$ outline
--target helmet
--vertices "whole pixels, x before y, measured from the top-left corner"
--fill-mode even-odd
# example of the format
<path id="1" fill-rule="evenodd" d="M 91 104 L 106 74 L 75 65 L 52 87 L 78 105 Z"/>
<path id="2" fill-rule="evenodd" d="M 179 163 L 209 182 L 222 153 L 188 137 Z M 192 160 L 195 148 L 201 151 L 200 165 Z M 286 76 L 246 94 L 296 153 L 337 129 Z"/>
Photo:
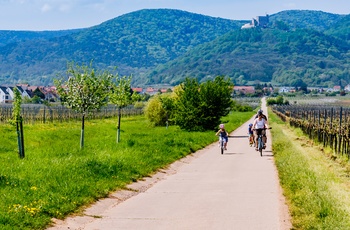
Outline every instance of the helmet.
<path id="1" fill-rule="evenodd" d="M 252 127 L 254 125 L 251 123 L 250 122 L 249 127 Z"/>
<path id="2" fill-rule="evenodd" d="M 258 112 L 258 114 L 262 114 L 263 112 L 263 110 L 261 108 Z"/>
<path id="3" fill-rule="evenodd" d="M 220 128 L 224 128 L 224 124 L 220 124 L 219 126 Z"/>

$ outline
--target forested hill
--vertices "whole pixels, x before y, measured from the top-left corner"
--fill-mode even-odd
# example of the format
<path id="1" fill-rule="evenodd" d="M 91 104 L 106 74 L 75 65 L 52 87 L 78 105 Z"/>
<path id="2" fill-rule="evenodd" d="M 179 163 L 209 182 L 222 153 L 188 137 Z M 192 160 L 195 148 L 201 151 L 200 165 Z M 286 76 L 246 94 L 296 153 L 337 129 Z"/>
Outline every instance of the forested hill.
<path id="1" fill-rule="evenodd" d="M 92 60 L 97 69 L 118 66 L 118 72 L 122 75 L 132 74 L 135 78 L 147 69 L 176 58 L 198 45 L 212 40 L 234 29 L 239 29 L 243 22 L 205 16 L 178 10 L 161 9 L 157 10 L 142 10 L 123 15 L 95 26 L 64 36 L 43 40 L 31 40 L 24 42 L 13 43 L 0 48 L 0 82 L 12 83 L 19 81 L 25 81 L 35 84 L 50 83 L 56 75 L 66 70 L 67 61 L 74 61 L 78 63 L 88 63 Z"/>
<path id="2" fill-rule="evenodd" d="M 153 9 L 132 12 L 115 18 L 98 25 L 83 29 L 48 33 L 39 33 L 7 31 L 5 40 L 0 40 L 0 84 L 8 84 L 22 82 L 41 85 L 52 84 L 52 80 L 66 71 L 68 61 L 87 64 L 93 60 L 94 66 L 99 69 L 108 69 L 117 66 L 117 70 L 120 75 L 133 75 L 133 85 L 140 85 L 159 83 L 177 83 L 187 76 L 208 79 L 218 75 L 229 75 L 237 85 L 256 80 L 271 81 L 278 83 L 290 83 L 291 79 L 299 78 L 310 84 L 338 84 L 340 78 L 345 83 L 349 78 L 349 56 L 345 53 L 349 51 L 349 16 L 332 14 L 319 11 L 284 11 L 270 16 L 270 23 L 267 29 L 240 30 L 241 26 L 252 20 L 238 21 L 212 17 L 171 9 Z M 246 18 L 253 18 L 248 14 Z M 0 31 L 1 36 L 4 31 Z"/>
<path id="3" fill-rule="evenodd" d="M 296 29 L 305 28 L 315 30 L 322 32 L 327 30 L 335 26 L 336 27 L 338 22 L 346 15 L 341 15 L 324 12 L 320 11 L 302 10 L 286 10 L 270 16 L 270 23 L 273 24 L 278 21 L 285 23 L 291 29 Z"/>
<path id="4" fill-rule="evenodd" d="M 49 31 L 18 31 L 4 30 L 0 30 L 0 46 L 4 46 L 13 43 L 17 43 L 32 40 L 49 39 L 51 38 L 64 36 L 70 34 L 76 33 L 77 32 L 81 30 L 79 29 L 73 29 L 69 30 Z"/>
<path id="5" fill-rule="evenodd" d="M 258 28 L 233 31 L 211 42 L 199 46 L 182 56 L 151 71 L 146 78 L 150 83 L 161 82 L 174 84 L 178 83 L 187 76 L 195 77 L 203 81 L 211 78 L 217 75 L 223 75 L 231 77 L 235 83 L 240 85 L 251 84 L 255 81 L 267 82 L 271 82 L 275 84 L 292 85 L 301 81 L 310 86 L 332 86 L 335 84 L 340 84 L 344 86 L 350 82 L 350 45 L 348 41 L 335 37 L 327 35 L 317 31 L 304 29 L 288 30 L 286 31 L 275 28 L 262 29 Z"/>

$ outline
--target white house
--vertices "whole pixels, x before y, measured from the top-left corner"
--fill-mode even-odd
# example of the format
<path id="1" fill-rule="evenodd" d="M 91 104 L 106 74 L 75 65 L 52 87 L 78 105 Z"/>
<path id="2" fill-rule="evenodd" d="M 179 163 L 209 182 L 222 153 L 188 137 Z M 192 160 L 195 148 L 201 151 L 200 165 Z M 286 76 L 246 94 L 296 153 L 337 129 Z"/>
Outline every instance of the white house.
<path id="1" fill-rule="evenodd" d="M 22 98 L 28 97 L 26 98 L 31 98 L 30 91 L 23 88 L 25 87 L 20 86 L 17 86 L 15 87 L 19 90 L 20 94 L 21 92 Z"/>
<path id="2" fill-rule="evenodd" d="M 9 102 L 12 102 L 14 98 L 14 87 L 10 86 L 8 87 L 6 88 L 8 89 L 6 89 L 9 95 Z"/>
<path id="3" fill-rule="evenodd" d="M 14 87 L 10 86 L 0 86 L 0 103 L 12 103 L 14 96 Z M 27 98 L 31 98 L 31 94 L 29 90 L 22 89 L 24 88 L 20 86 L 16 86 L 16 87 L 19 91 L 21 94 L 22 98 L 29 97 Z"/>
<path id="4" fill-rule="evenodd" d="M 12 101 L 12 100 L 11 96 L 8 91 L 8 87 L 2 86 L 0 86 L 0 103 L 8 103 Z"/>

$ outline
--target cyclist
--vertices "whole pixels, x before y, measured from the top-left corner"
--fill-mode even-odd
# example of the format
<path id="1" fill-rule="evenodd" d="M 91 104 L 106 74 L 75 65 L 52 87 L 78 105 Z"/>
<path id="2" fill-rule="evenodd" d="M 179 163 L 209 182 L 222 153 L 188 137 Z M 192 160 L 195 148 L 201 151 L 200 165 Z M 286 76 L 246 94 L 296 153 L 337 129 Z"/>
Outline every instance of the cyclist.
<path id="1" fill-rule="evenodd" d="M 263 118 L 263 114 L 260 110 L 258 113 L 258 118 L 255 119 L 253 123 L 253 129 L 255 130 L 256 138 L 256 142 L 257 144 L 258 142 L 258 135 L 263 135 L 262 140 L 264 144 L 264 150 L 266 147 L 266 129 L 268 128 L 268 124 L 266 119 Z M 256 143 L 256 149 L 257 150 L 258 150 L 257 145 Z"/>
<path id="2" fill-rule="evenodd" d="M 268 120 L 265 114 L 263 114 L 263 110 L 261 109 L 259 109 L 255 117 L 255 119 L 258 118 L 258 114 L 261 113 L 263 117 L 266 121 Z M 263 136 L 265 140 L 265 145 L 267 143 L 267 139 L 265 131 L 263 132 Z"/>
<path id="3" fill-rule="evenodd" d="M 251 122 L 248 127 L 248 131 L 249 141 L 250 146 L 251 146 L 255 143 L 254 138 L 253 125 Z"/>
<path id="4" fill-rule="evenodd" d="M 220 124 L 219 127 L 220 128 L 218 132 L 217 131 L 216 136 L 219 136 L 219 141 L 221 138 L 223 142 L 224 140 L 224 149 L 227 150 L 228 134 L 226 130 L 225 129 L 224 124 Z"/>

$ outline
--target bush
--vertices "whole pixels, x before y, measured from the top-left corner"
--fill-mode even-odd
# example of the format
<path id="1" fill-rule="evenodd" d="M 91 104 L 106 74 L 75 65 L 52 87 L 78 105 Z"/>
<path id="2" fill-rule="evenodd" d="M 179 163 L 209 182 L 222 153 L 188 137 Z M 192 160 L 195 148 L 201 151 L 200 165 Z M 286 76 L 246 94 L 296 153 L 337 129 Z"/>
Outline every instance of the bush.
<path id="1" fill-rule="evenodd" d="M 181 129 L 191 131 L 214 130 L 220 122 L 220 119 L 228 114 L 232 107 L 232 101 L 231 97 L 232 89 L 232 85 L 229 80 L 225 80 L 223 76 L 218 76 L 213 81 L 209 81 L 199 84 L 198 80 L 186 78 L 180 89 L 175 91 L 176 93 L 177 99 L 175 103 L 175 110 L 174 117 L 176 124 L 180 126 Z"/>
<path id="2" fill-rule="evenodd" d="M 168 94 L 158 94 L 154 96 L 149 100 L 144 109 L 145 115 L 150 122 L 155 126 L 164 126 L 168 123 L 167 122 L 171 121 L 173 110 L 174 105 L 174 101 L 171 94 L 167 93 Z"/>

